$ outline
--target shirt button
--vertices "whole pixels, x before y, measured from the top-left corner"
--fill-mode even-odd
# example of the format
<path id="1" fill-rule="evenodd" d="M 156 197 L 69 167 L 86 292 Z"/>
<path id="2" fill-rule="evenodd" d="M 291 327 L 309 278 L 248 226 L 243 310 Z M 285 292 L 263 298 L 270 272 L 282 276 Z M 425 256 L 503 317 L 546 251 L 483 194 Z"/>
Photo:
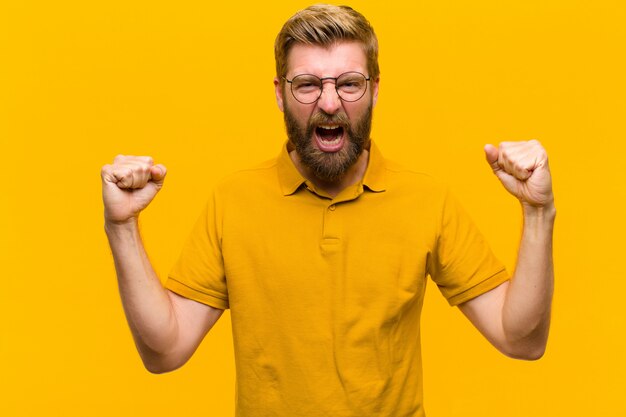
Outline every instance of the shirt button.
<path id="1" fill-rule="evenodd" d="M 329 210 L 332 211 L 334 211 L 336 209 L 336 205 L 334 204 L 333 204 L 329 206 Z"/>

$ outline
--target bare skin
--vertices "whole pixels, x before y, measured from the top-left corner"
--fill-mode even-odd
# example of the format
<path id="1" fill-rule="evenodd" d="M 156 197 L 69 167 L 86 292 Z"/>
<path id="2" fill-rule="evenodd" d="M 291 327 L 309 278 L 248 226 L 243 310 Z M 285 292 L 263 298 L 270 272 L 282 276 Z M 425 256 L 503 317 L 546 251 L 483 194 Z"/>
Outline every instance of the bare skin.
<path id="1" fill-rule="evenodd" d="M 138 227 L 138 217 L 141 211 L 146 208 L 162 187 L 166 172 L 164 165 L 154 165 L 151 157 L 117 156 L 113 164 L 104 166 L 101 173 L 104 205 L 105 228 L 115 263 L 120 293 L 125 313 L 137 348 L 145 366 L 150 372 L 159 373 L 173 370 L 181 366 L 189 359 L 204 337 L 219 318 L 223 311 L 179 296 L 163 288 L 151 265 L 143 245 Z"/>
<path id="2" fill-rule="evenodd" d="M 534 140 L 526 142 L 504 142 L 497 148 L 489 144 L 485 148 L 486 159 L 493 171 L 508 192 L 518 198 L 522 206 L 524 223 L 515 272 L 511 280 L 490 291 L 459 306 L 461 310 L 491 343 L 503 353 L 514 358 L 533 360 L 541 357 L 545 353 L 550 325 L 550 316 L 554 282 L 552 251 L 553 228 L 556 214 L 547 154 L 539 142 Z"/>
<path id="3" fill-rule="evenodd" d="M 367 60 L 362 47 L 356 42 L 343 42 L 328 48 L 310 45 L 293 45 L 288 58 L 288 78 L 300 74 L 312 74 L 322 77 L 335 77 L 345 72 L 354 71 L 367 74 Z M 305 125 L 314 113 L 321 111 L 329 115 L 334 115 L 340 112 L 345 113 L 349 119 L 353 122 L 363 116 L 369 106 L 375 107 L 378 96 L 379 78 L 370 80 L 369 93 L 356 102 L 345 102 L 340 99 L 335 90 L 335 86 L 331 81 L 324 82 L 323 93 L 315 103 L 307 104 L 298 103 L 290 92 L 284 94 L 282 82 L 277 76 L 274 80 L 275 91 L 278 107 L 282 112 L 288 106 L 301 124 Z M 308 180 L 331 197 L 335 197 L 344 189 L 362 180 L 368 165 L 368 152 L 364 151 L 353 165 L 337 181 L 331 182 L 325 181 L 314 176 L 308 167 L 301 163 L 298 155 L 293 149 L 290 153 L 291 158 L 299 172 Z"/>

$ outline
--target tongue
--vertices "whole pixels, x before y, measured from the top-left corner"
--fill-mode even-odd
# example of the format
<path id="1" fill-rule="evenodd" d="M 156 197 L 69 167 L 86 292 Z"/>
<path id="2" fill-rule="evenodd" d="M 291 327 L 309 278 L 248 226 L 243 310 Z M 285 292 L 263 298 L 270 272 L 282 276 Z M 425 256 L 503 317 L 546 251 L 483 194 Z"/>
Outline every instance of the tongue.
<path id="1" fill-rule="evenodd" d="M 340 128 L 330 129 L 326 129 L 318 128 L 317 127 L 316 132 L 320 138 L 321 139 L 325 141 L 332 141 L 336 139 L 340 136 L 342 132 L 342 128 L 338 127 Z"/>

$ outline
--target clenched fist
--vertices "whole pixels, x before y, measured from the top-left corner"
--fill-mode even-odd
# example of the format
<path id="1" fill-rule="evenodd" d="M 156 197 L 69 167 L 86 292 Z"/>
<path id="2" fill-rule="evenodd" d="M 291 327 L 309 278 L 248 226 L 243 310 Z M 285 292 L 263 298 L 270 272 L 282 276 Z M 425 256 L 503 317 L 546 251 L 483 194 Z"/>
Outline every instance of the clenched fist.
<path id="1" fill-rule="evenodd" d="M 101 173 L 105 221 L 112 223 L 124 223 L 138 216 L 141 211 L 148 206 L 162 186 L 166 173 L 166 167 L 160 164 L 154 165 L 152 158 L 143 156 L 130 156 L 118 155 L 114 160 L 113 164 L 103 166 Z"/>
<path id="2" fill-rule="evenodd" d="M 541 144 L 535 140 L 524 142 L 501 142 L 498 148 L 492 145 L 485 145 L 486 158 L 494 173 L 504 185 L 505 189 L 518 198 L 523 204 L 535 207 L 545 207 L 553 204 L 552 183 L 547 154 Z"/>

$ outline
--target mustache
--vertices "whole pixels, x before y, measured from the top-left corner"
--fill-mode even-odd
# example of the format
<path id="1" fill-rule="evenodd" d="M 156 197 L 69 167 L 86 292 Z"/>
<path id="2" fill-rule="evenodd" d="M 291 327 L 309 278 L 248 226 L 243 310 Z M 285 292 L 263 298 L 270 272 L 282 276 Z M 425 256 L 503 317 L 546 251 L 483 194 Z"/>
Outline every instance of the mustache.
<path id="1" fill-rule="evenodd" d="M 350 125 L 350 121 L 347 115 L 343 112 L 338 113 L 334 114 L 330 114 L 320 111 L 312 115 L 309 121 L 309 126 L 324 124 L 333 124 L 338 125 L 343 127 L 347 127 Z"/>

